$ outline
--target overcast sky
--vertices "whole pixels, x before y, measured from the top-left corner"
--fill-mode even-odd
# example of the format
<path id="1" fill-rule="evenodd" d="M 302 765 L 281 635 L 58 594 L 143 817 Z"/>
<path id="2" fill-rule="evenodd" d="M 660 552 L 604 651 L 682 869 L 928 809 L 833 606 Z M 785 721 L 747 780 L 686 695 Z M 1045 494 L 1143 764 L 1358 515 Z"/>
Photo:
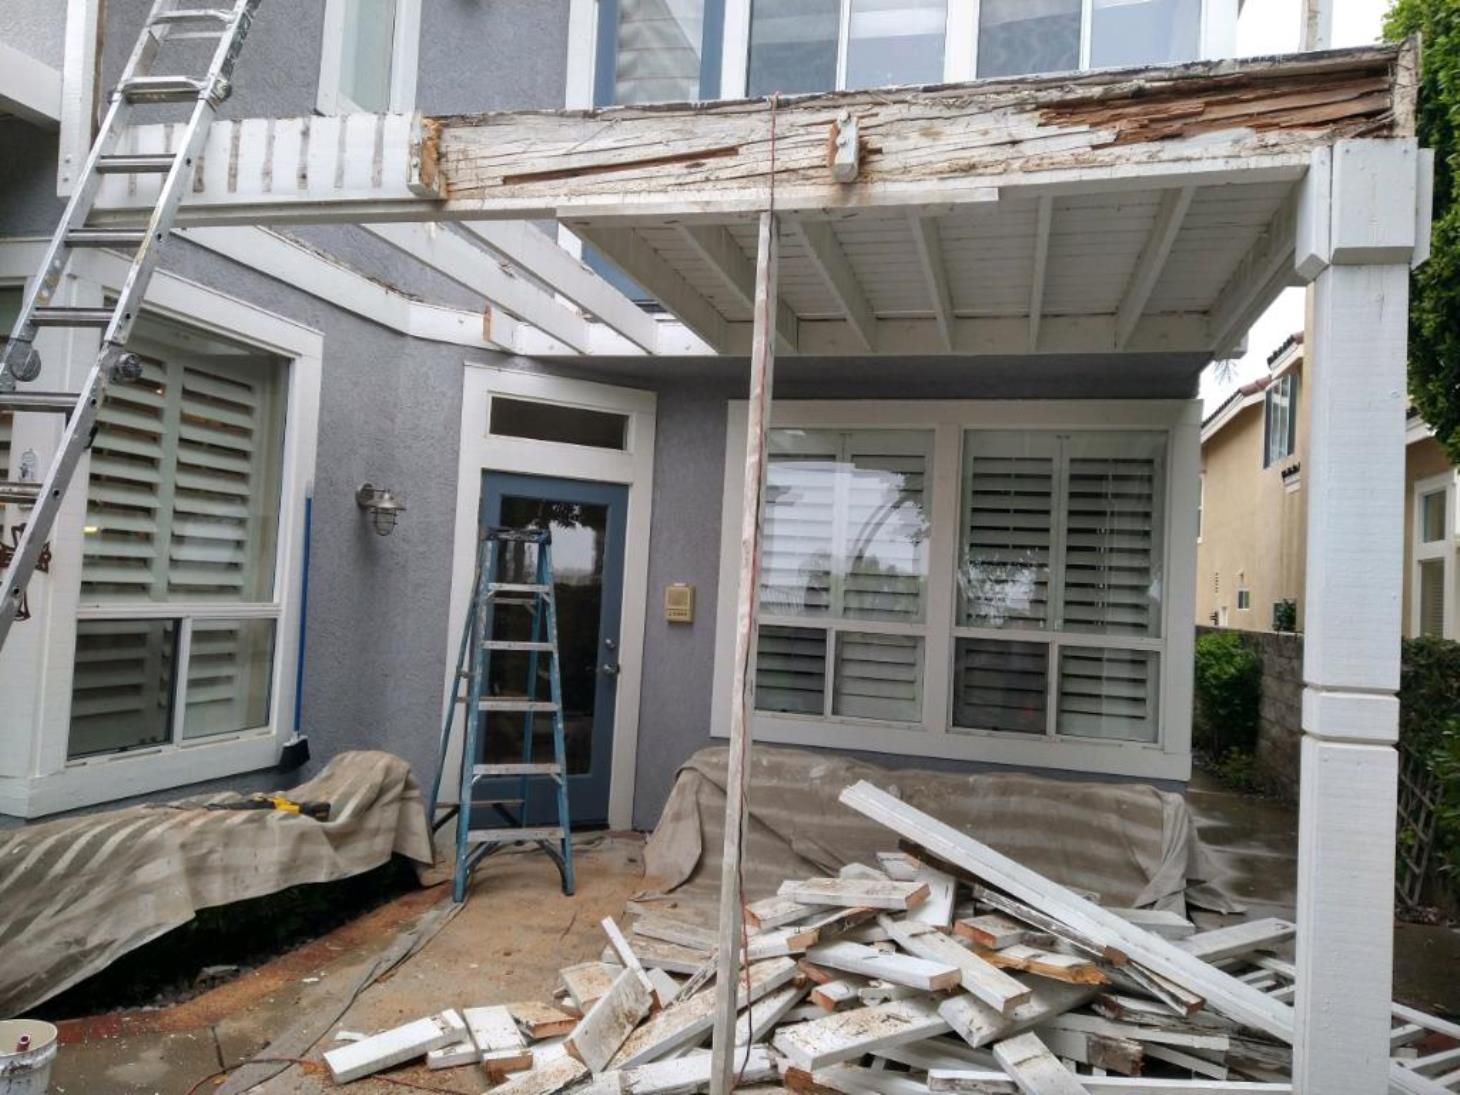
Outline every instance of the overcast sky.
<path id="1" fill-rule="evenodd" d="M 1218 383 L 1210 368 L 1203 377 L 1202 394 L 1209 414 L 1237 385 L 1265 374 L 1267 356 L 1291 335 L 1302 330 L 1305 293 L 1303 289 L 1289 289 L 1254 325 L 1248 337 L 1248 352 L 1236 368 L 1233 381 Z M 1238 46 L 1240 55 L 1284 53 L 1297 50 L 1300 30 L 1300 0 L 1246 0 L 1239 23 Z M 1334 9 L 1333 46 L 1338 47 L 1366 44 L 1378 40 L 1383 13 L 1390 7 L 1390 0 L 1331 0 Z"/>

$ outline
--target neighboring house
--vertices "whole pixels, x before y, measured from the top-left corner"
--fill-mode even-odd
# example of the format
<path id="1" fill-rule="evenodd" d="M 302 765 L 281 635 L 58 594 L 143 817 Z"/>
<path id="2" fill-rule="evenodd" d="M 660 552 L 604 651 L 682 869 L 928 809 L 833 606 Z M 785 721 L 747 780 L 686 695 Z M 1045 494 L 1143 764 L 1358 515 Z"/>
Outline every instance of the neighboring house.
<path id="1" fill-rule="evenodd" d="M 1303 338 L 1296 334 L 1269 357 L 1269 374 L 1239 387 L 1203 422 L 1196 611 L 1199 623 L 1252 631 L 1302 630 L 1307 561 L 1307 508 L 1303 485 L 1309 430 Z M 1407 421 L 1404 503 L 1403 635 L 1457 638 L 1456 501 L 1457 471 L 1428 427 L 1411 411 Z"/>

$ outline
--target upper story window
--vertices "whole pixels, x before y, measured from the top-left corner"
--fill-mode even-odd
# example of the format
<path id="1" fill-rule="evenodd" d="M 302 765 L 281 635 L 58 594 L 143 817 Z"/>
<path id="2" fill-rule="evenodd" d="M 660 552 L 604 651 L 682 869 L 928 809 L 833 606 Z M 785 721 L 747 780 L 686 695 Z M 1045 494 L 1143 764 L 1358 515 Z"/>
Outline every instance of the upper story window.
<path id="1" fill-rule="evenodd" d="M 720 45 L 724 20 L 724 0 L 600 0 L 598 51 L 594 100 L 599 106 L 662 102 L 691 101 L 716 97 L 719 89 Z"/>
<path id="2" fill-rule="evenodd" d="M 943 76 L 948 0 L 752 0 L 747 94 L 787 93 L 939 82 Z"/>
<path id="3" fill-rule="evenodd" d="M 1295 374 L 1286 373 L 1271 384 L 1266 391 L 1264 406 L 1264 469 L 1295 453 L 1296 448 L 1297 420 L 1297 399 L 1298 383 Z"/>
<path id="4" fill-rule="evenodd" d="M 1202 7 L 1201 0 L 983 0 L 980 6 L 977 74 L 980 78 L 1093 68 L 1164 64 L 1191 61 L 1199 55 Z"/>
<path id="5" fill-rule="evenodd" d="M 414 106 L 421 8 L 419 0 L 326 0 L 319 82 L 318 107 L 321 113 L 335 114 L 359 111 L 383 113 L 410 111 Z"/>

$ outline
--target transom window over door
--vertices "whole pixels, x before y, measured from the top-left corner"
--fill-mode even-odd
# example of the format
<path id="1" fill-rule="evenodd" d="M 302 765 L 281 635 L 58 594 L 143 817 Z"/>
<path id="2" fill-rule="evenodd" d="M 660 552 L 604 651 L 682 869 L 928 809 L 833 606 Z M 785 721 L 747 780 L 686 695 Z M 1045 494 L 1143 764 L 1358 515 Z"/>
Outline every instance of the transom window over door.
<path id="1" fill-rule="evenodd" d="M 753 0 L 751 11 L 748 88 L 750 96 L 940 82 L 943 76 L 948 0 Z"/>

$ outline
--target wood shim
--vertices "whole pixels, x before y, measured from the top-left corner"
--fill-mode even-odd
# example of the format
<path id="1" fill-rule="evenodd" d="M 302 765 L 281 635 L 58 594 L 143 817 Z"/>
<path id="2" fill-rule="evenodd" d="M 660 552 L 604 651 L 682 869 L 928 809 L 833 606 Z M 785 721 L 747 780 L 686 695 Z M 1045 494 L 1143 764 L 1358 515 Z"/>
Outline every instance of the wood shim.
<path id="1" fill-rule="evenodd" d="M 854 1059 L 884 1046 L 920 1040 L 946 1032 L 950 1026 L 938 1013 L 933 1001 L 926 999 L 913 999 L 837 1013 L 825 1018 L 784 1028 L 775 1035 L 773 1043 L 794 1065 L 810 1070 Z"/>
<path id="2" fill-rule="evenodd" d="M 1068 890 L 864 781 L 841 792 L 840 801 L 959 867 L 1000 888 L 1097 942 L 1116 946 L 1133 961 L 1203 997 L 1212 1008 L 1254 1028 L 1291 1043 L 1294 1031 L 1293 1009 L 1215 969 L 1192 954 L 1072 894 Z"/>
<path id="3" fill-rule="evenodd" d="M 648 1014 L 652 1003 L 652 992 L 644 986 L 647 979 L 642 970 L 625 969 L 615 980 L 609 992 L 595 1004 L 569 1036 L 565 1046 L 568 1053 L 588 1066 L 595 1074 L 602 1071 L 642 1019 Z"/>
<path id="4" fill-rule="evenodd" d="M 925 883 L 855 879 L 815 878 L 802 881 L 787 880 L 780 886 L 779 895 L 809 904 L 830 905 L 846 908 L 863 908 L 905 910 L 914 908 L 929 897 L 931 888 Z"/>
<path id="5" fill-rule="evenodd" d="M 1080 1082 L 1049 1050 L 1034 1033 L 1026 1033 L 993 1045 L 993 1052 L 997 1061 L 1014 1080 L 1024 1095 L 1090 1095 Z"/>
<path id="6" fill-rule="evenodd" d="M 343 1084 L 424 1055 L 435 1049 L 462 1041 L 467 1035 L 466 1024 L 455 1011 L 447 1011 L 435 1016 L 427 1017 L 326 1052 L 322 1055 L 335 1083 Z"/>

